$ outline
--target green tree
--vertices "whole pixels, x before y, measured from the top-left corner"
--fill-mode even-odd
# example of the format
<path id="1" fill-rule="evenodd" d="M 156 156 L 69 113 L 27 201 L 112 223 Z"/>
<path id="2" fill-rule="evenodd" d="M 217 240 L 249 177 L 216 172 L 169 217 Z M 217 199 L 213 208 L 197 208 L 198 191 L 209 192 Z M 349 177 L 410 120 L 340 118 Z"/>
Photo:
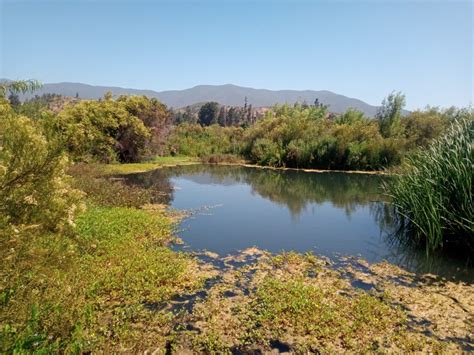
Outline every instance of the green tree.
<path id="1" fill-rule="evenodd" d="M 219 111 L 219 104 L 216 102 L 206 102 L 201 108 L 198 115 L 199 119 L 198 121 L 201 126 L 209 126 L 217 122 L 217 119 Z"/>
<path id="2" fill-rule="evenodd" d="M 155 98 L 150 99 L 145 96 L 120 96 L 117 101 L 118 104 L 123 104 L 128 112 L 142 121 L 146 128 L 150 129 L 151 136 L 149 141 L 147 144 L 147 150 L 153 154 L 160 153 L 164 146 L 166 138 L 169 133 L 171 125 L 171 113 L 166 106 Z"/>
<path id="3" fill-rule="evenodd" d="M 21 104 L 21 102 L 18 95 L 15 92 L 11 92 L 8 98 L 9 101 L 12 108 L 16 110 Z"/>
<path id="4" fill-rule="evenodd" d="M 67 143 L 68 150 L 76 160 L 87 160 L 91 158 L 104 162 L 110 162 L 118 160 L 126 162 L 134 162 L 139 161 L 145 152 L 148 144 L 153 136 L 151 131 L 131 108 L 132 104 L 125 99 L 114 100 L 108 94 L 102 101 L 90 100 L 84 100 L 67 107 L 54 118 L 54 125 Z"/>
<path id="5" fill-rule="evenodd" d="M 348 110 L 341 115 L 336 118 L 335 122 L 339 124 L 353 124 L 353 123 L 365 121 L 364 113 L 358 110 L 351 108 L 348 109 Z"/>
<path id="6" fill-rule="evenodd" d="M 227 113 L 226 108 L 225 106 L 221 106 L 219 113 L 218 118 L 217 120 L 219 125 L 223 127 L 227 125 Z"/>
<path id="7" fill-rule="evenodd" d="M 378 110 L 376 114 L 376 119 L 378 120 L 381 134 L 384 138 L 390 137 L 399 132 L 400 124 L 400 119 L 403 109 L 405 105 L 405 96 L 400 92 L 392 92 L 389 96 L 382 101 L 382 105 Z"/>

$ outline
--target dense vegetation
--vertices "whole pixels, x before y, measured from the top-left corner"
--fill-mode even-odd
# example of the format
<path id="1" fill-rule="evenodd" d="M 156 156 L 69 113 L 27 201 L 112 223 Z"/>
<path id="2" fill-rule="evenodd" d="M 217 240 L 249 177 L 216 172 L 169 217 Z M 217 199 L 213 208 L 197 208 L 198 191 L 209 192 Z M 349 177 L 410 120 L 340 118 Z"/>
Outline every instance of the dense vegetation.
<path id="1" fill-rule="evenodd" d="M 403 175 L 397 177 L 386 187 L 402 217 L 402 222 L 407 224 L 414 232 L 415 237 L 426 245 L 429 250 L 439 249 L 446 244 L 451 247 L 460 246 L 474 250 L 474 207 L 473 194 L 474 172 L 474 153 L 473 149 L 474 133 L 474 122 L 469 113 L 465 112 L 462 118 L 453 124 L 445 136 L 437 140 L 426 150 L 421 150 L 409 158 L 404 165 Z"/>
<path id="2" fill-rule="evenodd" d="M 167 142 L 168 153 L 172 155 L 189 155 L 203 157 L 214 154 L 231 154 L 238 155 L 256 164 L 280 167 L 353 170 L 378 170 L 399 165 L 405 155 L 421 147 L 425 147 L 435 138 L 440 136 L 459 114 L 459 110 L 454 109 L 444 110 L 429 108 L 424 111 L 415 111 L 406 116 L 401 116 L 404 99 L 401 94 L 392 94 L 387 98 L 375 119 L 366 118 L 361 112 L 351 109 L 341 115 L 329 114 L 327 107 L 320 105 L 290 105 L 277 106 L 267 112 L 264 118 L 247 128 L 225 127 L 215 124 L 210 126 L 206 124 L 200 125 L 185 124 L 177 126 L 172 132 Z"/>
<path id="3" fill-rule="evenodd" d="M 67 152 L 77 159 L 84 157 L 65 143 L 64 134 L 55 124 L 65 119 L 45 112 L 41 119 L 32 119 L 16 113 L 7 101 L 0 97 L 0 257 L 2 264 L 0 271 L 0 353 L 55 352 L 77 353 L 98 350 L 116 352 L 128 347 L 138 351 L 152 347 L 165 348 L 167 334 L 172 330 L 176 321 L 165 312 L 150 312 L 151 305 L 170 301 L 175 294 L 198 289 L 206 276 L 199 272 L 197 263 L 190 256 L 173 252 L 165 246 L 172 238 L 172 221 L 161 210 L 145 206 L 153 201 L 152 192 L 133 189 L 117 182 L 106 181 L 88 165 L 77 165 L 71 170 L 68 163 Z M 130 119 L 120 108 L 110 108 L 110 102 L 95 104 L 87 102 L 76 104 L 76 110 L 94 107 L 100 117 L 106 109 L 111 120 L 117 111 Z M 135 100 L 126 98 L 121 101 L 132 111 Z M 93 127 L 93 117 L 85 116 L 86 120 L 77 124 L 86 123 Z M 154 327 L 147 338 L 141 329 Z M 74 177 L 67 175 L 66 171 L 73 173 Z"/>
<path id="4" fill-rule="evenodd" d="M 320 104 L 275 107 L 262 119 L 249 126 L 225 120 L 216 123 L 215 105 L 208 105 L 201 114 L 201 125 L 185 124 L 171 128 L 170 111 L 160 102 L 143 97 L 122 96 L 115 99 L 109 94 L 99 101 L 43 95 L 21 104 L 15 95 L 39 87 L 36 81 L 0 83 L 0 299 L 0 353 L 101 352 L 139 352 L 183 346 L 194 351 L 217 352 L 268 350 L 275 339 L 283 338 L 300 351 L 441 351 L 446 346 L 420 332 L 410 332 L 405 312 L 397 305 L 402 297 L 376 291 L 368 295 L 351 288 L 346 278 L 328 267 L 325 261 L 309 256 L 286 255 L 265 259 L 250 272 L 251 280 L 240 279 L 246 274 L 236 271 L 220 277 L 224 282 L 214 284 L 207 300 L 199 304 L 194 314 L 173 313 L 172 304 L 177 297 L 203 291 L 204 281 L 217 274 L 209 264 L 205 267 L 188 254 L 175 252 L 166 246 L 172 239 L 173 219 L 156 204 L 166 202 L 160 193 L 171 187 L 165 185 L 138 188 L 104 178 L 104 170 L 91 163 L 136 162 L 164 153 L 204 157 L 217 154 L 235 154 L 256 163 L 275 166 L 341 169 L 380 169 L 398 164 L 408 154 L 413 154 L 407 175 L 399 179 L 391 191 L 400 210 L 418 230 L 416 234 L 436 247 L 447 236 L 455 235 L 472 245 L 472 170 L 472 113 L 431 109 L 401 117 L 402 97 L 395 94 L 388 98 L 375 121 L 352 109 L 341 116 L 332 115 Z M 303 195 L 317 201 L 325 191 L 324 186 L 314 186 L 309 192 L 282 180 L 276 188 L 301 196 L 301 202 L 294 207 L 294 211 L 304 207 Z M 460 115 L 465 117 L 426 152 L 416 153 L 417 146 L 426 146 Z M 181 332 L 187 316 L 200 324 L 202 332 Z M 239 288 L 237 299 L 221 297 L 233 285 Z M 254 181 L 259 193 L 266 195 L 267 181 Z M 446 340 L 451 349 L 459 350 L 458 345 Z M 344 188 L 350 191 L 352 184 L 349 180 Z M 248 295 L 240 288 L 246 282 Z"/>
<path id="5" fill-rule="evenodd" d="M 247 103 L 247 98 L 245 98 L 243 106 L 229 106 L 221 105 L 216 102 L 207 102 L 188 106 L 178 109 L 170 109 L 173 123 L 177 125 L 186 123 L 189 124 L 194 124 L 198 123 L 204 126 L 208 126 L 213 124 L 217 124 L 221 126 L 247 127 L 252 124 L 262 117 L 265 111 L 265 108 L 253 108 L 252 105 Z"/>

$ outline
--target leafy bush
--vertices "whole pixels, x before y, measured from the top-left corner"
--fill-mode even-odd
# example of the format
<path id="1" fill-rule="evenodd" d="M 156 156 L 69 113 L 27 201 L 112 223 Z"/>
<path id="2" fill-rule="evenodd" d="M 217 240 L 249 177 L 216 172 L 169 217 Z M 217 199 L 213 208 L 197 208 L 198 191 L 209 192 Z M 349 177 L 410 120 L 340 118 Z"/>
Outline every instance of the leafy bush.
<path id="1" fill-rule="evenodd" d="M 73 218 L 80 206 L 79 200 L 81 196 L 80 192 L 71 188 L 65 170 L 67 159 L 62 150 L 62 144 L 55 137 L 50 135 L 47 129 L 38 122 L 34 122 L 26 117 L 16 115 L 5 106 L 0 115 L 0 212 L 2 224 L 25 225 L 36 225 L 48 229 L 61 228 L 73 223 Z"/>
<path id="2" fill-rule="evenodd" d="M 416 111 L 405 116 L 401 116 L 403 104 L 403 96 L 393 94 L 385 102 L 384 109 L 379 111 L 379 120 L 366 118 L 363 113 L 354 109 L 349 109 L 341 115 L 329 114 L 326 106 L 278 105 L 267 112 L 264 118 L 247 128 L 221 127 L 214 125 L 207 127 L 184 124 L 178 125 L 169 136 L 166 153 L 173 155 L 180 155 L 204 157 L 225 154 L 239 155 L 253 163 L 281 167 L 351 170 L 378 170 L 398 166 L 406 154 L 420 147 L 425 147 L 434 139 L 440 135 L 459 113 L 457 109 L 441 110 L 432 107 L 424 111 Z"/>
<path id="3" fill-rule="evenodd" d="M 113 101 L 110 94 L 105 96 L 104 100 L 84 100 L 68 106 L 55 117 L 53 125 L 64 138 L 67 143 L 68 150 L 74 159 L 79 161 L 96 160 L 107 163 L 116 161 L 127 162 L 136 162 L 141 160 L 144 156 L 153 153 L 159 153 L 163 145 L 164 138 L 167 134 L 170 121 L 169 114 L 165 106 L 155 99 L 149 99 L 145 97 L 134 97 L 122 96 Z"/>
<path id="4" fill-rule="evenodd" d="M 199 157 L 209 156 L 215 154 L 235 154 L 240 151 L 241 139 L 243 132 L 243 128 L 233 127 L 222 127 L 215 125 L 204 127 L 197 125 L 184 124 L 176 127 L 170 134 L 167 141 L 167 153 L 171 155 Z"/>
<path id="5" fill-rule="evenodd" d="M 282 166 L 282 160 L 281 150 L 278 144 L 267 138 L 259 138 L 253 142 L 250 154 L 251 159 L 257 163 L 262 165 L 277 166 Z"/>
<path id="6" fill-rule="evenodd" d="M 397 210 L 404 217 L 402 221 L 411 227 L 417 240 L 426 244 L 428 251 L 444 247 L 449 242 L 474 248 L 474 224 L 473 177 L 474 155 L 473 147 L 474 133 L 474 122 L 472 113 L 465 112 L 464 117 L 455 122 L 445 136 L 435 141 L 428 149 L 420 151 L 408 159 L 404 167 L 404 173 L 386 186 L 387 192 L 392 198 Z"/>
<path id="7" fill-rule="evenodd" d="M 242 162 L 242 159 L 235 155 L 229 154 L 213 154 L 213 155 L 202 157 L 200 160 L 201 162 L 211 164 L 228 163 L 232 164 L 234 163 L 238 163 Z"/>
<path id="8" fill-rule="evenodd" d="M 278 106 L 266 118 L 247 130 L 244 137 L 244 144 L 243 153 L 250 160 L 258 164 L 302 168 L 335 169 L 349 170 L 353 169 L 370 170 L 380 169 L 399 163 L 403 149 L 403 140 L 399 138 L 383 138 L 379 132 L 379 127 L 377 121 L 366 119 L 361 112 L 352 109 L 335 119 L 328 115 L 325 107 L 300 107 Z M 391 149 L 394 145 L 398 145 L 396 150 Z"/>
<path id="9" fill-rule="evenodd" d="M 166 106 L 155 98 L 150 99 L 145 96 L 128 96 L 122 95 L 117 99 L 117 103 L 124 106 L 127 111 L 132 115 L 138 118 L 150 131 L 151 135 L 149 140 L 146 144 L 146 154 L 152 154 L 161 153 L 165 146 L 166 137 L 169 133 L 171 121 L 171 115 Z M 138 156 L 139 157 L 131 157 L 134 162 L 142 157 Z"/>

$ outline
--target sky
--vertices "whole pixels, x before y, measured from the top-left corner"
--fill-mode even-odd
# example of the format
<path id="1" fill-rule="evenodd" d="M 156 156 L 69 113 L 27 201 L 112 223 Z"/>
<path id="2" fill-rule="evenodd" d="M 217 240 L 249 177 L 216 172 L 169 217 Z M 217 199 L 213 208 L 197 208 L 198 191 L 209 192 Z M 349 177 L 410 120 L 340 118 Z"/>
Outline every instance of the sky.
<path id="1" fill-rule="evenodd" d="M 406 95 L 407 109 L 423 108 L 427 105 L 444 107 L 470 105 L 473 101 L 473 3 L 469 1 L 388 0 L 344 1 L 280 1 L 276 0 L 244 1 L 221 0 L 167 1 L 86 1 L 0 0 L 0 78 L 17 79 L 35 78 L 45 83 L 66 81 L 162 91 L 187 88 L 202 84 L 233 84 L 255 88 L 328 90 L 377 105 L 392 91 L 401 91 Z"/>

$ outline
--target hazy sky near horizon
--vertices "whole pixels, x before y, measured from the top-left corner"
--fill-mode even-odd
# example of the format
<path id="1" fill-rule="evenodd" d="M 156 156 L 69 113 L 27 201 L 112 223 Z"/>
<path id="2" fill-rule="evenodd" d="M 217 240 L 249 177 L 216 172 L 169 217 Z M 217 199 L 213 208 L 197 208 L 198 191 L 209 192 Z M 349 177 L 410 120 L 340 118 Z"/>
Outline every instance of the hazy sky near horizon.
<path id="1" fill-rule="evenodd" d="M 12 79 L 36 78 L 44 82 L 72 81 L 90 84 L 158 90 L 184 89 L 201 84 L 233 84 L 258 88 L 328 90 L 377 105 L 392 90 L 405 92 L 407 99 L 407 108 L 412 109 L 427 106 L 466 106 L 473 102 L 473 6 L 471 1 L 386 0 L 348 1 L 234 1 L 230 0 L 158 1 L 86 1 L 0 0 L 0 77 Z"/>

